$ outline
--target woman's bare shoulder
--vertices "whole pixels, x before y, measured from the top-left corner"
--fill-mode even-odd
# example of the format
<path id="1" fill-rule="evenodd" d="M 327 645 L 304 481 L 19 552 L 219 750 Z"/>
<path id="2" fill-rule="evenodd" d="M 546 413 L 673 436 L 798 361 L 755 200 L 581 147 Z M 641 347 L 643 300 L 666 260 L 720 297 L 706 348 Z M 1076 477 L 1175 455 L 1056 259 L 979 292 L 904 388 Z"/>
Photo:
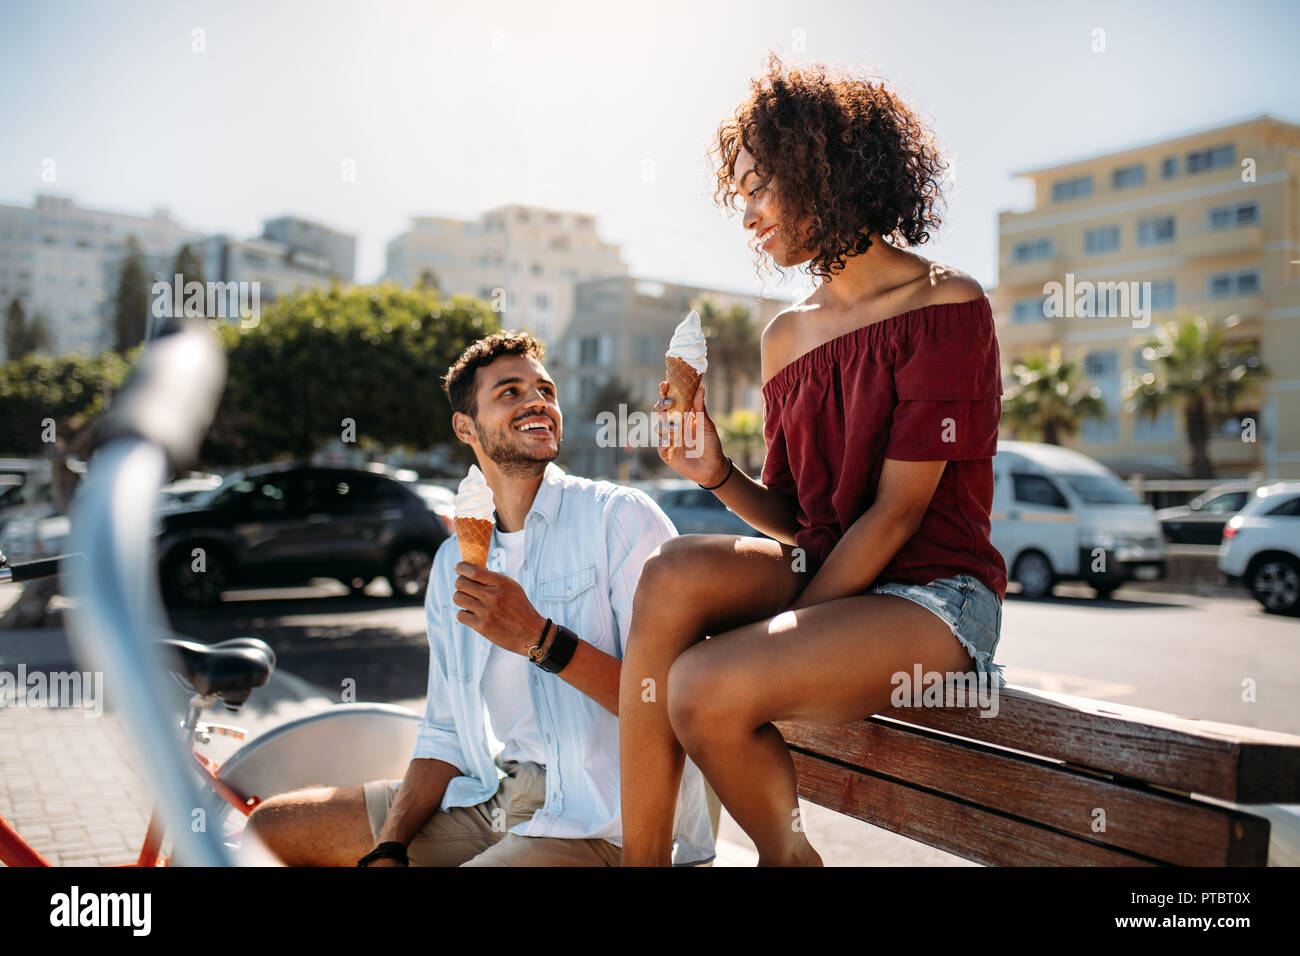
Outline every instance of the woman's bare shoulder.
<path id="1" fill-rule="evenodd" d="M 967 274 L 951 267 L 937 263 L 931 263 L 927 274 L 919 278 L 913 296 L 913 308 L 920 308 L 933 305 L 967 302 L 981 297 L 985 294 L 981 284 Z"/>
<path id="2" fill-rule="evenodd" d="M 793 304 L 776 315 L 763 330 L 760 341 L 761 363 L 761 375 L 764 383 L 796 357 L 795 352 L 798 326 L 804 313 L 818 307 L 810 302 L 811 293 L 802 300 Z"/>

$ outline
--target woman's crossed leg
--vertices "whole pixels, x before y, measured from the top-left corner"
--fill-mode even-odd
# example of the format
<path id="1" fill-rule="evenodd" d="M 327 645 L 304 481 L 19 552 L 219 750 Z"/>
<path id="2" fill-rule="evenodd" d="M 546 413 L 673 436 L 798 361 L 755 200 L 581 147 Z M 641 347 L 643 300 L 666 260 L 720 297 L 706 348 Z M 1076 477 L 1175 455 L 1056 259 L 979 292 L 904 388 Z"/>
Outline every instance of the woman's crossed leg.
<path id="1" fill-rule="evenodd" d="M 789 547 L 773 540 L 729 535 L 685 535 L 669 540 L 645 562 L 639 579 L 621 675 L 619 708 L 623 855 L 623 865 L 668 865 L 671 861 L 672 823 L 685 755 L 670 725 L 667 694 L 669 669 L 681 653 L 704 638 L 777 613 L 792 603 L 807 579 Z"/>

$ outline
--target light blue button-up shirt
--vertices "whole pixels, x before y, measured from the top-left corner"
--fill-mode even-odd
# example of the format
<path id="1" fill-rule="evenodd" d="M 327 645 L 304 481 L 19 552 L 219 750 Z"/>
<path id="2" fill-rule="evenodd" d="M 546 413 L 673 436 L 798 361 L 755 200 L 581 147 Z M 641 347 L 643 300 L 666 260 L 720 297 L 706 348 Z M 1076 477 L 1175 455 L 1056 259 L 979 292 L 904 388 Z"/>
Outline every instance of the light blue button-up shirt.
<path id="1" fill-rule="evenodd" d="M 517 580 L 538 612 L 575 632 L 581 639 L 616 658 L 623 659 L 638 575 L 648 555 L 676 532 L 670 520 L 645 493 L 632 488 L 570 476 L 550 462 L 525 521 L 525 557 Z M 430 652 L 426 710 L 412 758 L 438 758 L 463 771 L 449 782 L 441 808 L 477 806 L 495 795 L 501 775 L 490 749 L 481 684 L 491 642 L 455 618 L 460 608 L 452 602 L 459 550 L 455 537 L 441 545 L 431 570 L 425 605 Z M 519 835 L 558 838 L 602 838 L 622 846 L 618 717 L 554 674 L 530 666 L 529 691 L 547 759 L 545 804 L 528 820 L 509 829 Z M 701 772 L 686 758 L 674 824 L 675 864 L 704 863 L 714 857 L 714 843 Z M 495 534 L 488 569 L 499 570 L 500 553 Z"/>

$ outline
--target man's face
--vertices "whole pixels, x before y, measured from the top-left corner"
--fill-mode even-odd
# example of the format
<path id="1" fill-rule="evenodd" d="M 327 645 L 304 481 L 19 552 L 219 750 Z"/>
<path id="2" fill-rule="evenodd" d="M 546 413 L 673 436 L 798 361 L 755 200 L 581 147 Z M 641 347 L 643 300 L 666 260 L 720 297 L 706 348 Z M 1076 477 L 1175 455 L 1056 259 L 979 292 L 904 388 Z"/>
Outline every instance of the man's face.
<path id="1" fill-rule="evenodd" d="M 536 475 L 557 456 L 562 436 L 562 416 L 557 400 L 556 389 L 541 363 L 531 356 L 505 355 L 478 369 L 475 377 L 476 415 L 470 422 L 478 449 L 507 475 L 518 476 Z"/>

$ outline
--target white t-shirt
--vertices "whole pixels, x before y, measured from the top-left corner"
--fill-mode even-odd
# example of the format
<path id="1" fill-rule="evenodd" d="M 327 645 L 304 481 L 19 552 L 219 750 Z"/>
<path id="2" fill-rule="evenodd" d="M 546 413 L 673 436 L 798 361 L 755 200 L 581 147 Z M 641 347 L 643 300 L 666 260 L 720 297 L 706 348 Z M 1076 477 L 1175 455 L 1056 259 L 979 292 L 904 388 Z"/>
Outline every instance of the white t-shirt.
<path id="1" fill-rule="evenodd" d="M 546 758 L 541 736 L 533 710 L 528 681 L 533 664 L 526 656 L 507 651 L 493 644 L 490 650 L 481 685 L 492 734 L 505 745 L 501 759 L 536 763 L 545 767 Z M 498 529 L 494 534 L 502 550 L 501 573 L 516 580 L 525 556 L 523 530 L 505 534 Z"/>

